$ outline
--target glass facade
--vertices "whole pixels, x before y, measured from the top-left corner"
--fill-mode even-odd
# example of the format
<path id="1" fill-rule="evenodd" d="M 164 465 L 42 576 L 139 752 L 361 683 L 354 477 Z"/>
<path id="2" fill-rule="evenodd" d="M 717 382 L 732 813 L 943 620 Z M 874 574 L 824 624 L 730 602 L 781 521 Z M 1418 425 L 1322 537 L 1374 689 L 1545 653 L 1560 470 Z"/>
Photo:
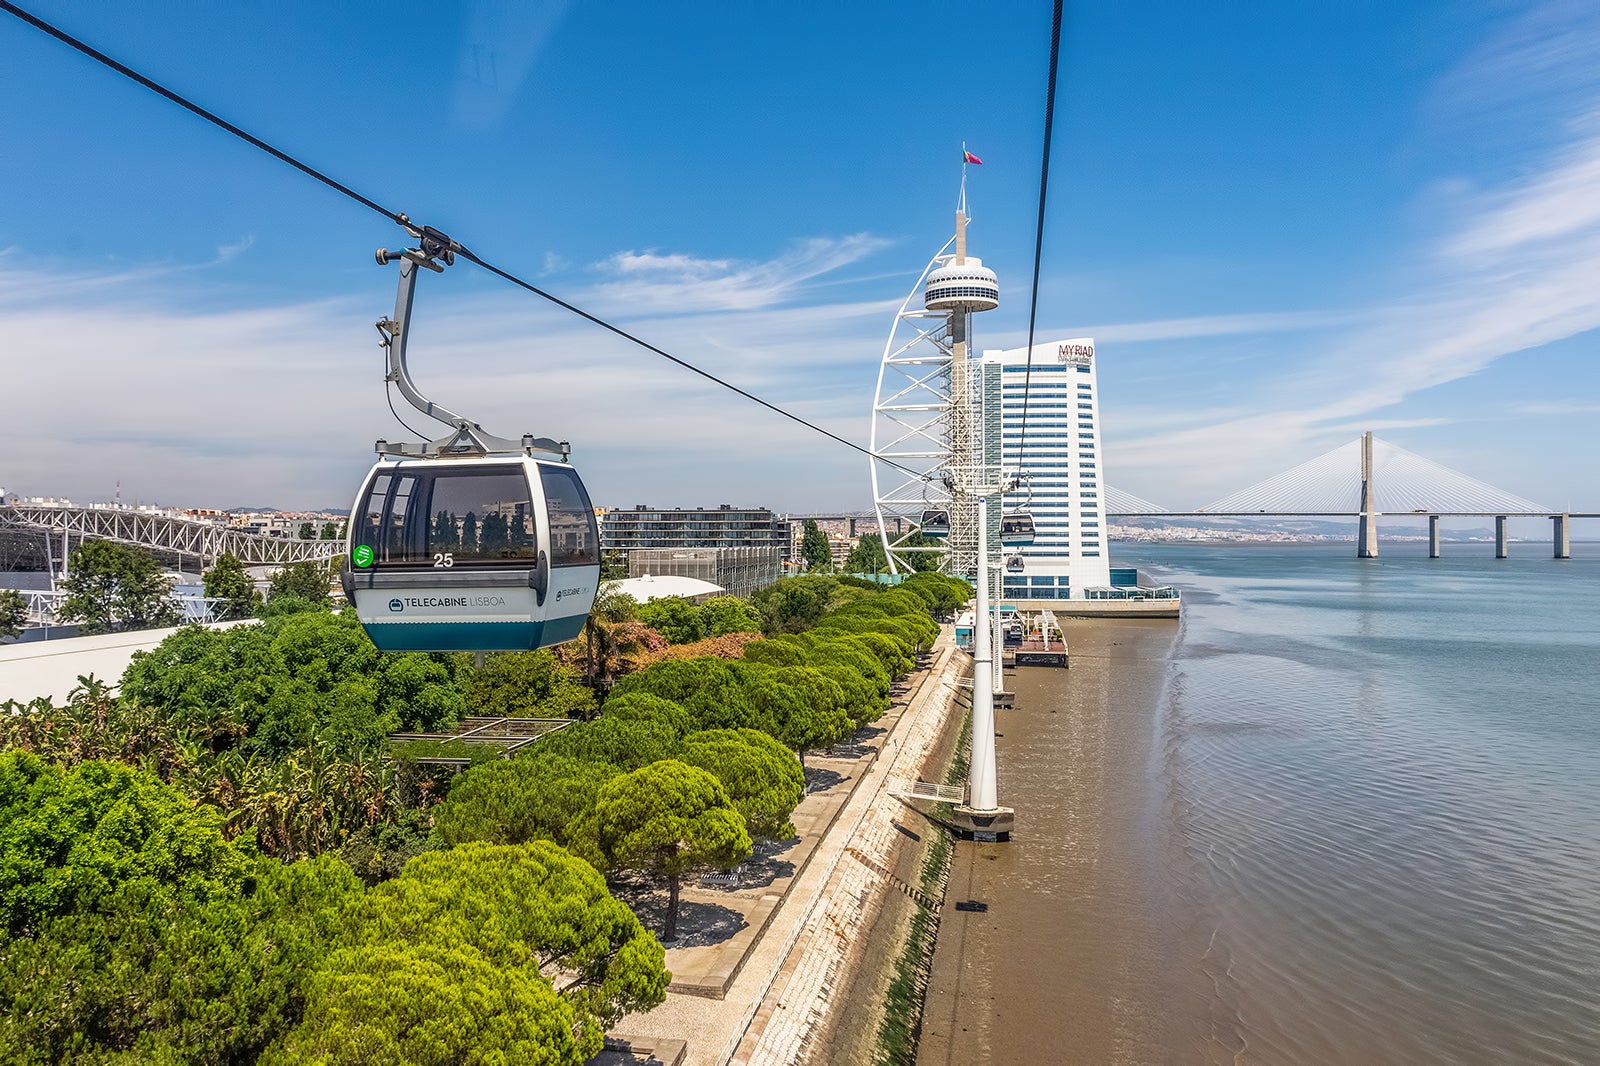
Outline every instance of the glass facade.
<path id="1" fill-rule="evenodd" d="M 601 545 L 608 550 L 746 547 L 780 548 L 786 557 L 792 557 L 790 523 L 766 508 L 734 508 L 729 504 L 716 508 L 656 509 L 645 506 L 607 512 L 601 519 Z"/>
<path id="2" fill-rule="evenodd" d="M 1097 454 L 1098 428 L 1093 340 L 1072 340 L 1035 345 L 1031 368 L 1027 349 L 984 352 L 982 383 L 985 462 L 1008 473 L 1032 475 L 1025 490 L 1004 495 L 1003 509 L 1028 508 L 1037 531 L 1032 544 L 1008 550 L 1002 593 L 1010 601 L 1071 599 L 1085 596 L 1084 589 L 1110 586 L 1101 533 L 1098 486 L 1101 460 Z M 991 508 L 991 536 L 996 535 L 1000 508 Z"/>

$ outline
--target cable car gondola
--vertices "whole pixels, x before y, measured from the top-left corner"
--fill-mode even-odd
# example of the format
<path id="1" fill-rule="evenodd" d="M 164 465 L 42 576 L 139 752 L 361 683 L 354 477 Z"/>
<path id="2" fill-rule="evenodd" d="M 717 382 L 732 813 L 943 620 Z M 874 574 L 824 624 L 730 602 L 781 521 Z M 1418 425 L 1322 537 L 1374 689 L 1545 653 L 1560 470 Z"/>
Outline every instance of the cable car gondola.
<path id="1" fill-rule="evenodd" d="M 922 513 L 920 528 L 923 535 L 927 537 L 938 538 L 947 538 L 950 533 L 950 519 L 948 510 L 942 509 L 925 509 Z"/>
<path id="2" fill-rule="evenodd" d="M 384 651 L 531 650 L 577 638 L 590 612 L 599 582 L 599 538 L 593 510 L 579 473 L 567 462 L 567 443 L 527 435 L 518 440 L 501 439 L 423 397 L 411 382 L 405 363 L 405 344 L 417 267 L 441 272 L 462 248 L 437 230 L 406 225 L 421 247 L 405 252 L 378 251 L 379 264 L 399 261 L 401 272 L 394 319 L 377 323 L 388 353 L 389 378 L 417 410 L 452 427 L 450 436 L 420 444 L 376 442 L 380 457 L 356 494 L 350 517 L 346 560 L 341 576 L 346 597 L 372 641 Z"/>
<path id="3" fill-rule="evenodd" d="M 1026 546 L 1032 544 L 1035 538 L 1035 525 L 1029 506 L 1031 502 L 1031 477 L 1025 474 L 1012 480 L 1008 487 L 1015 487 L 1018 483 L 1026 484 L 1027 495 L 1021 505 L 1016 509 L 1003 512 L 1000 519 L 999 533 L 1002 546 Z"/>
<path id="4" fill-rule="evenodd" d="M 1002 514 L 1000 521 L 1000 539 L 1004 546 L 1025 546 L 1033 543 L 1035 535 L 1034 521 L 1030 511 L 1016 511 Z"/>

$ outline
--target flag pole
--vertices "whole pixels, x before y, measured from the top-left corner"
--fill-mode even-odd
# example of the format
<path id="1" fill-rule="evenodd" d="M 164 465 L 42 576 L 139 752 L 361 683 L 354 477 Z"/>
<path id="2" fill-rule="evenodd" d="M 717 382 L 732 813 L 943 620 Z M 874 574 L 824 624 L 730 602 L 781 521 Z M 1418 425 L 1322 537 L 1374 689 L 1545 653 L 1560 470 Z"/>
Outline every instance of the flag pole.
<path id="1" fill-rule="evenodd" d="M 963 156 L 959 202 L 958 209 L 961 214 L 965 215 L 967 211 L 966 185 L 967 181 L 967 163 L 968 153 L 966 144 L 963 140 Z"/>

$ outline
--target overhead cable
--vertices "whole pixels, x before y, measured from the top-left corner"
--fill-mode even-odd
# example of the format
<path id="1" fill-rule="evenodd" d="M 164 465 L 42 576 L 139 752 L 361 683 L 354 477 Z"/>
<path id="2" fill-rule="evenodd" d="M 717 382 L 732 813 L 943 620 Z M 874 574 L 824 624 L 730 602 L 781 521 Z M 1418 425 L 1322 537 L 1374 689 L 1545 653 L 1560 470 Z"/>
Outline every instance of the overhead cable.
<path id="1" fill-rule="evenodd" d="M 1045 110 L 1043 145 L 1036 228 L 1036 240 L 1033 266 L 1022 416 L 1018 446 L 1025 444 L 1029 409 L 1029 398 L 1037 307 L 1039 292 L 1047 193 L 1048 189 L 1061 27 L 1063 11 L 1063 0 L 1055 0 L 1054 5 Z"/>
<path id="2" fill-rule="evenodd" d="M 407 218 L 224 119 L 200 105 L 122 63 L 7 0 L 0 0 L 0 10 L 12 15 L 92 59 L 375 212 L 401 226 L 411 225 Z M 802 426 L 873 458 L 920 477 L 921 473 L 882 456 L 770 402 L 648 342 L 623 329 L 552 294 L 464 249 L 459 254 L 491 273 L 602 328 Z"/>

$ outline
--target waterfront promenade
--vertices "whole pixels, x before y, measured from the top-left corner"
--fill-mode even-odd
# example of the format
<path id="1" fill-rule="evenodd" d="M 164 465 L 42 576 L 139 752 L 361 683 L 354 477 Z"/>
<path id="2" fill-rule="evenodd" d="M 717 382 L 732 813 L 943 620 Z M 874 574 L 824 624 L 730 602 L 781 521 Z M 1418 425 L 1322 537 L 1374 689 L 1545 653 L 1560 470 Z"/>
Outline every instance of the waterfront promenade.
<path id="1" fill-rule="evenodd" d="M 803 1061 L 811 1039 L 844 989 L 834 982 L 850 956 L 854 934 L 872 913 L 874 897 L 890 890 L 890 882 L 869 864 L 886 865 L 897 845 L 894 820 L 904 806 L 890 793 L 915 781 L 947 728 L 953 728 L 954 682 L 967 666 L 947 626 L 933 652 L 931 668 L 916 672 L 868 739 L 840 750 L 842 758 L 810 757 L 807 767 L 833 784 L 807 796 L 793 816 L 803 842 L 780 857 L 794 866 L 793 874 L 752 891 L 686 890 L 684 900 L 741 911 L 747 924 L 736 934 L 716 944 L 668 947 L 666 962 L 674 977 L 664 1004 L 647 1013 L 624 1018 L 615 1028 L 614 1037 L 654 1051 L 663 1062 L 681 1061 L 686 1066 L 720 1066 L 723 1062 L 764 1066 Z"/>

